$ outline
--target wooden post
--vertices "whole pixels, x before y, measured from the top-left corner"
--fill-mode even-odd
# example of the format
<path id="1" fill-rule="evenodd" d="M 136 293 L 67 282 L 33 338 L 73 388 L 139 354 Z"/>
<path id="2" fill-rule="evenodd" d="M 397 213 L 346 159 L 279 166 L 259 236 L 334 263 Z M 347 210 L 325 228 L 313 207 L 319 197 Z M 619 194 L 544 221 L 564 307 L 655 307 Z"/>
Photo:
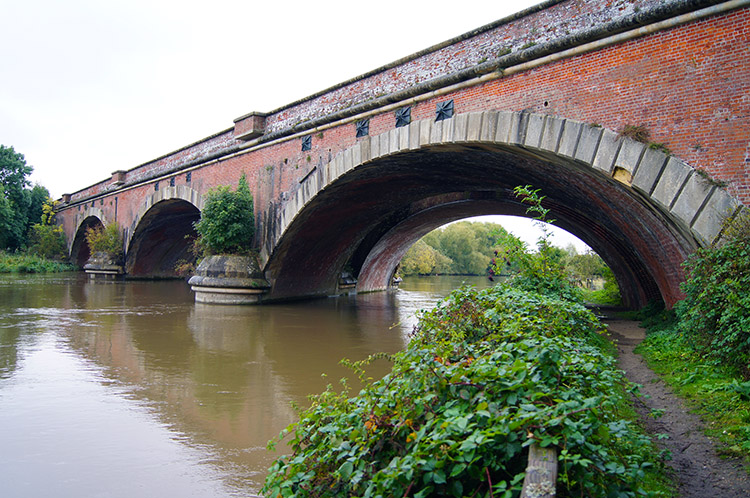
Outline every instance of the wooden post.
<path id="1" fill-rule="evenodd" d="M 556 448 L 552 447 L 542 448 L 534 441 L 529 448 L 529 454 L 527 467 L 521 495 L 521 498 L 554 498 L 556 494 L 557 466 L 557 453 Z"/>

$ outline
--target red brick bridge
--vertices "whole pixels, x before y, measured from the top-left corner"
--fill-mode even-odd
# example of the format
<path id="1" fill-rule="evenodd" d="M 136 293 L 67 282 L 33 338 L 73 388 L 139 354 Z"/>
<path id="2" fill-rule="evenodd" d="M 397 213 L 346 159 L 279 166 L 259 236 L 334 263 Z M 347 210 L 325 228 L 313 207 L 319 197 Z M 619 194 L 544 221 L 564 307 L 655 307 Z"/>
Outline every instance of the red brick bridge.
<path id="1" fill-rule="evenodd" d="M 489 214 L 525 215 L 525 208 L 512 195 L 513 186 L 530 184 L 542 190 L 556 224 L 581 238 L 603 257 L 615 273 L 626 303 L 635 307 L 660 297 L 669 305 L 679 299 L 683 260 L 697 248 L 720 240 L 722 223 L 750 202 L 750 0 L 551 0 L 273 111 L 243 115 L 230 128 L 130 170 L 113 172 L 109 179 L 63 197 L 58 216 L 68 240 L 72 260 L 82 264 L 90 257 L 83 237 L 86 227 L 117 223 L 124 236 L 128 276 L 173 276 L 176 261 L 189 257 L 186 239 L 200 215 L 204 194 L 215 185 L 234 185 L 245 172 L 254 195 L 257 227 L 255 244 L 271 288 L 265 300 L 336 294 L 343 269 L 353 271 L 359 292 L 387 288 L 396 264 L 414 241 L 440 225 L 465 217 Z"/>

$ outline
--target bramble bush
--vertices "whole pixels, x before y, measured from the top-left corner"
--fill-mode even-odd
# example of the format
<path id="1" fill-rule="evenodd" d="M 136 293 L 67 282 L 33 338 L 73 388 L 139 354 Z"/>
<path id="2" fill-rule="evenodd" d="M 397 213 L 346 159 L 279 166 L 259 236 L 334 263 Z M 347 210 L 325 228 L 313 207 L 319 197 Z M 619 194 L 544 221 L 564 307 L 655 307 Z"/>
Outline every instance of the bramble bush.
<path id="1" fill-rule="evenodd" d="M 392 372 L 379 381 L 367 381 L 364 367 L 376 357 L 350 364 L 366 387 L 351 399 L 347 386 L 338 394 L 331 389 L 312 397 L 312 405 L 300 413 L 300 420 L 281 434 L 291 434 L 291 455 L 279 459 L 270 470 L 263 491 L 265 497 L 402 496 L 489 496 L 509 498 L 520 494 L 530 444 L 535 441 L 543 447 L 554 445 L 559 450 L 558 496 L 640 496 L 642 483 L 655 464 L 650 440 L 619 413 L 630 389 L 598 330 L 600 325 L 595 316 L 581 305 L 558 297 L 515 289 L 504 285 L 484 290 L 459 289 L 432 310 L 423 314 L 407 349 L 392 356 Z"/>
<path id="2" fill-rule="evenodd" d="M 244 172 L 239 181 L 237 189 L 233 191 L 227 186 L 219 186 L 209 191 L 202 211 L 200 220 L 194 224 L 195 228 L 199 235 L 199 243 L 210 254 L 242 254 L 250 249 L 255 229 L 253 200 Z"/>
<path id="3" fill-rule="evenodd" d="M 697 350 L 717 364 L 732 365 L 745 379 L 750 379 L 750 215 L 745 212 L 727 228 L 727 241 L 719 247 L 698 249 L 686 264 L 688 276 L 682 288 L 687 297 L 676 306 L 680 329 Z"/>

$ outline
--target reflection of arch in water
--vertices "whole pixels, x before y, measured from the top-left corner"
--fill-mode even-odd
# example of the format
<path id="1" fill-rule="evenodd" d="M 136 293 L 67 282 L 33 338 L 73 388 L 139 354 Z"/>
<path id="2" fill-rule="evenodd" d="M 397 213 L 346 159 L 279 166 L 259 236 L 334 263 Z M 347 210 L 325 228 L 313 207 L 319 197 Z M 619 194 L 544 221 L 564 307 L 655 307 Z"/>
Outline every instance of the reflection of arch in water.
<path id="1" fill-rule="evenodd" d="M 165 188 L 152 194 L 141 207 L 130 229 L 126 231 L 125 244 L 128 249 L 126 255 L 126 273 L 131 276 L 172 277 L 176 276 L 175 268 L 179 261 L 194 262 L 196 258 L 189 249 L 196 234 L 193 224 L 200 219 L 201 197 L 195 190 L 185 186 Z"/>
<path id="2" fill-rule="evenodd" d="M 679 282 L 683 279 L 682 261 L 699 246 L 714 241 L 723 219 L 739 205 L 724 191 L 704 182 L 692 167 L 678 159 L 605 129 L 565 118 L 524 112 L 490 112 L 465 113 L 444 121 L 424 120 L 375 136 L 365 138 L 304 178 L 296 192 L 269 217 L 274 221 L 265 225 L 265 243 L 261 255 L 266 262 L 266 275 L 273 284 L 269 299 L 334 293 L 343 267 L 351 268 L 358 279 L 357 291 L 386 289 L 395 266 L 411 244 L 430 231 L 450 221 L 487 214 L 526 216 L 526 207 L 511 193 L 514 186 L 531 184 L 546 196 L 544 203 L 559 226 L 580 238 L 599 254 L 613 270 L 627 305 L 638 308 L 653 299 L 662 299 L 670 305 L 680 298 Z"/>

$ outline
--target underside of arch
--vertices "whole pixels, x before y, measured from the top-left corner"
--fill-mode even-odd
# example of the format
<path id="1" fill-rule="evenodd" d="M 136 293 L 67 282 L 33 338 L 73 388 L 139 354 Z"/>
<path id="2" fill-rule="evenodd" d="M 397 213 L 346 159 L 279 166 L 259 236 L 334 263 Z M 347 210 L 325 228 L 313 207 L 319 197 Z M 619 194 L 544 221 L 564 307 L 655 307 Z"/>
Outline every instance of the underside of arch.
<path id="1" fill-rule="evenodd" d="M 340 272 L 347 264 L 357 276 L 359 292 L 386 288 L 395 265 L 413 242 L 439 225 L 458 219 L 483 214 L 525 214 L 525 209 L 511 193 L 516 185 L 530 185 L 540 189 L 556 225 L 578 236 L 602 256 L 615 273 L 626 303 L 634 308 L 661 297 L 669 306 L 680 298 L 681 262 L 700 245 L 713 241 L 721 221 L 737 204 L 723 192 L 702 182 L 689 165 L 612 132 L 571 120 L 526 113 L 486 113 L 456 116 L 449 124 L 424 121 L 358 143 L 326 166 L 308 176 L 292 199 L 278 210 L 273 233 L 268 233 L 266 274 L 272 284 L 270 299 L 320 295 L 336 292 Z"/>
<path id="2" fill-rule="evenodd" d="M 168 278 L 178 277 L 177 265 L 183 262 L 190 263 L 195 261 L 195 256 L 190 252 L 192 241 L 196 235 L 193 223 L 200 219 L 200 211 L 191 203 L 181 199 L 166 199 L 152 205 L 139 220 L 130 239 L 126 256 L 126 273 L 133 277 Z"/>
<path id="3" fill-rule="evenodd" d="M 86 239 L 86 231 L 90 228 L 100 229 L 104 227 L 102 220 L 96 216 L 91 215 L 84 218 L 78 226 L 71 245 L 70 256 L 70 261 L 77 266 L 82 268 L 90 258 L 90 251 Z"/>

